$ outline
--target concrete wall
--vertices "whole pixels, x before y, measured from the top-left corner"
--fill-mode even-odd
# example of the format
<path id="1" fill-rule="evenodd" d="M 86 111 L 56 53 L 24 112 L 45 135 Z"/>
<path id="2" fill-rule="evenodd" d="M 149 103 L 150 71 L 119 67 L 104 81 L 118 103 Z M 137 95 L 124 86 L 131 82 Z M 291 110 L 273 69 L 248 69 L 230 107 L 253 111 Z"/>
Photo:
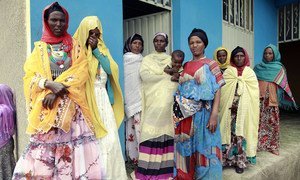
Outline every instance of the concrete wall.
<path id="1" fill-rule="evenodd" d="M 275 5 L 274 0 L 254 0 L 254 60 L 255 64 L 261 62 L 264 48 L 269 44 L 271 43 L 275 45 L 277 45 L 277 34 L 278 30 L 277 23 L 277 9 Z"/>
<path id="2" fill-rule="evenodd" d="M 209 41 L 208 46 L 205 51 L 205 55 L 209 58 L 212 58 L 214 50 L 218 47 L 222 45 L 222 1 L 193 0 L 173 0 L 172 2 L 173 10 L 172 8 L 173 30 L 173 49 L 179 49 L 183 50 L 186 54 L 185 60 L 189 60 L 192 58 L 192 54 L 190 52 L 187 39 L 189 35 L 193 28 L 200 28 L 206 31 Z"/>
<path id="3" fill-rule="evenodd" d="M 28 141 L 28 136 L 24 135 L 25 129 L 27 123 L 26 120 L 25 101 L 23 93 L 23 83 L 22 79 L 23 75 L 23 65 L 25 61 L 27 54 L 27 48 L 26 21 L 26 1 L 14 0 L 10 0 L 8 1 L 0 1 L 0 15 L 1 19 L 0 28 L 0 37 L 1 41 L 0 46 L 0 53 L 1 57 L 0 62 L 0 82 L 8 85 L 15 91 L 17 106 L 17 119 L 19 142 L 17 148 L 23 150 Z"/>

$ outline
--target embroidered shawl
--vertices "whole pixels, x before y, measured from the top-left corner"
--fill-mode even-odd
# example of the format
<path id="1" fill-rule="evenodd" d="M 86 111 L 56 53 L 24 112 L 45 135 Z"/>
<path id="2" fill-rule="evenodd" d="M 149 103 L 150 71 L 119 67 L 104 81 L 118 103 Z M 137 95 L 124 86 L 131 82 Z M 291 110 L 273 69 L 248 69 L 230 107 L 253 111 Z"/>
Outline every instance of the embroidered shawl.
<path id="1" fill-rule="evenodd" d="M 171 82 L 171 76 L 165 73 L 164 69 L 167 65 L 171 66 L 171 57 L 165 53 L 154 52 L 144 57 L 142 62 L 140 70 L 140 74 L 142 81 L 142 100 L 141 135 L 141 142 L 151 139 L 156 138 L 163 135 L 168 135 L 174 138 L 174 127 L 172 117 L 172 113 L 173 95 L 177 88 L 177 83 Z"/>

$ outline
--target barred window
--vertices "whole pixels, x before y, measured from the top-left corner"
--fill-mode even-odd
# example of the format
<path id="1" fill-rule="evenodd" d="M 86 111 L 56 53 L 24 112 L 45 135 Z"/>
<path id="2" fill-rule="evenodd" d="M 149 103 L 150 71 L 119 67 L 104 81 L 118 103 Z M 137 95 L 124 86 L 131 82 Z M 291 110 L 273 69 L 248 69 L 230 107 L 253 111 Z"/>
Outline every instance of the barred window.
<path id="1" fill-rule="evenodd" d="M 227 22 L 228 24 L 242 28 L 246 30 L 253 31 L 253 0 L 223 0 L 223 21 Z"/>
<path id="2" fill-rule="evenodd" d="M 299 15 L 300 11 L 299 12 L 300 3 L 295 3 L 293 4 L 289 4 L 283 7 L 279 8 L 278 13 L 278 40 L 280 44 L 282 42 L 295 41 L 300 39 L 299 24 L 300 19 Z"/>

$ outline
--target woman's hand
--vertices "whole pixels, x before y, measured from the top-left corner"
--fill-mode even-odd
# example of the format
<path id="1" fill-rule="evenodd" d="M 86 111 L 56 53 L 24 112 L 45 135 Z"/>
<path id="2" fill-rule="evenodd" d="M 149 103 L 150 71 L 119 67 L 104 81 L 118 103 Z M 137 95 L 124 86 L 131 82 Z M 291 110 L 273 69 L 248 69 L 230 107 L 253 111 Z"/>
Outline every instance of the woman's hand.
<path id="1" fill-rule="evenodd" d="M 168 65 L 164 68 L 164 72 L 170 75 L 174 74 L 173 73 L 173 72 L 172 68 Z"/>
<path id="2" fill-rule="evenodd" d="M 98 39 L 96 37 L 92 36 L 90 36 L 88 40 L 88 44 L 91 46 L 92 50 L 96 49 L 98 44 Z"/>
<path id="3" fill-rule="evenodd" d="M 64 84 L 52 81 L 47 81 L 45 84 L 45 86 L 46 88 L 51 90 L 55 95 L 61 97 L 62 99 L 64 95 L 69 93 L 70 92 L 66 89 L 69 87 L 64 85 Z"/>
<path id="4" fill-rule="evenodd" d="M 221 92 L 219 88 L 216 93 L 214 99 L 211 113 L 209 121 L 207 125 L 207 128 L 212 132 L 210 133 L 214 133 L 216 131 L 218 122 L 218 113 L 220 101 Z"/>
<path id="5" fill-rule="evenodd" d="M 52 109 L 55 102 L 57 98 L 57 95 L 53 94 L 55 93 L 51 93 L 47 95 L 46 95 L 42 102 L 43 107 L 47 109 Z"/>
<path id="6" fill-rule="evenodd" d="M 212 113 L 210 117 L 209 121 L 206 127 L 212 132 L 210 133 L 214 133 L 215 132 L 217 128 L 218 116 L 213 113 Z"/>

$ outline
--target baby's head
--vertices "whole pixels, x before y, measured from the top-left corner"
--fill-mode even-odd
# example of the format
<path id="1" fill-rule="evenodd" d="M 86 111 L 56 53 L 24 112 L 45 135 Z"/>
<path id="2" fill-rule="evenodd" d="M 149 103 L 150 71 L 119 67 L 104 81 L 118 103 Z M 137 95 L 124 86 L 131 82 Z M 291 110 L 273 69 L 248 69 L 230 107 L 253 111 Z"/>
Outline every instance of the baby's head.
<path id="1" fill-rule="evenodd" d="M 172 68 L 180 69 L 182 66 L 182 64 L 184 60 L 184 56 L 185 56 L 183 51 L 180 50 L 176 50 L 172 52 Z"/>

